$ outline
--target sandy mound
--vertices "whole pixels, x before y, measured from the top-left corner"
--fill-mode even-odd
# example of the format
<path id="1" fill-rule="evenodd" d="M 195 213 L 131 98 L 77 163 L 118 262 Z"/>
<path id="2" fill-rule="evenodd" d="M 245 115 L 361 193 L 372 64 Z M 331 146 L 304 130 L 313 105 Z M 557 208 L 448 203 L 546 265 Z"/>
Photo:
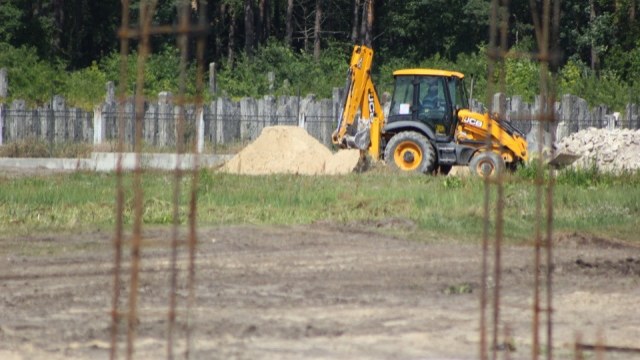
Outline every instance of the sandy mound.
<path id="1" fill-rule="evenodd" d="M 356 167 L 360 158 L 358 150 L 343 150 L 334 154 L 322 144 L 306 132 L 303 128 L 292 126 L 275 126 L 263 128 L 260 136 L 225 164 L 220 170 L 224 172 L 249 175 L 286 174 L 317 175 L 326 174 L 333 175 L 351 173 Z"/>
<path id="2" fill-rule="evenodd" d="M 357 169 L 359 165 L 360 157 L 360 150 L 354 149 L 344 149 L 346 150 L 341 150 L 331 156 L 325 163 L 325 174 L 332 175 L 344 174 L 352 172 Z"/>

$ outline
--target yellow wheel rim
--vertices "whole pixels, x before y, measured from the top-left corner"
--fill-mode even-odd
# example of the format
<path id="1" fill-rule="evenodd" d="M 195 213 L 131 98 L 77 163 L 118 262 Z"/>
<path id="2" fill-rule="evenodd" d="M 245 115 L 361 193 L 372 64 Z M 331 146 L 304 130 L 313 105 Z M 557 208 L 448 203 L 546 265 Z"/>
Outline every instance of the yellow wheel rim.
<path id="1" fill-rule="evenodd" d="M 412 171 L 418 168 L 422 162 L 423 156 L 422 149 L 418 145 L 413 142 L 407 141 L 399 143 L 394 152 L 394 161 L 397 166 L 402 170 L 408 171 Z"/>

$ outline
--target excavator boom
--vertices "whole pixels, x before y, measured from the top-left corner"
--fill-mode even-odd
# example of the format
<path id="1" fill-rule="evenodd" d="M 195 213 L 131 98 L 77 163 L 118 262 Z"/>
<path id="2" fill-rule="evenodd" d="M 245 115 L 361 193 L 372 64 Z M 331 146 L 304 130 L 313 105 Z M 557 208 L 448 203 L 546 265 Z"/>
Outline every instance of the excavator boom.
<path id="1" fill-rule="evenodd" d="M 368 150 L 370 155 L 375 159 L 379 159 L 380 147 L 380 135 L 384 121 L 384 117 L 378 96 L 371 78 L 371 69 L 373 57 L 373 50 L 363 45 L 354 46 L 351 58 L 346 83 L 342 109 L 336 129 L 332 135 L 333 143 L 345 148 L 358 148 L 362 150 Z"/>

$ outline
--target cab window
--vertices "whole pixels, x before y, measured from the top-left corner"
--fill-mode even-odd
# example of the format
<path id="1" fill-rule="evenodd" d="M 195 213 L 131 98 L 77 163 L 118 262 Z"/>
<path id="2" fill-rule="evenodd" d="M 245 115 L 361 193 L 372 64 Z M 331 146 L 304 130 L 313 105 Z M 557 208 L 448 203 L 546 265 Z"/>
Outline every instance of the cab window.
<path id="1" fill-rule="evenodd" d="M 429 76 L 424 76 L 419 79 L 419 98 L 421 110 L 424 109 L 434 111 L 444 111 L 445 104 L 444 84 L 441 77 Z"/>
<path id="2" fill-rule="evenodd" d="M 455 77 L 451 77 L 448 82 L 449 82 L 449 91 L 452 97 L 452 101 L 453 105 L 459 108 L 468 108 L 468 100 L 462 79 Z"/>
<path id="3" fill-rule="evenodd" d="M 414 86 L 413 85 L 413 76 L 397 76 L 395 80 L 395 88 L 393 94 L 390 111 L 390 115 L 411 115 L 411 108 L 413 101 Z"/>

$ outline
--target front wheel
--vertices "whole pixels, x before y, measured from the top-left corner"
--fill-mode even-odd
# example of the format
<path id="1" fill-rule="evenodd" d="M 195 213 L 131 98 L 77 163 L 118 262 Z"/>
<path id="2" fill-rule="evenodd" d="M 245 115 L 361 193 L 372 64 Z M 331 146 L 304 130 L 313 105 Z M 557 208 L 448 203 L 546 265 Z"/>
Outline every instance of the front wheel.
<path id="1" fill-rule="evenodd" d="M 504 173 L 506 167 L 504 161 L 501 156 L 494 152 L 490 151 L 482 151 L 484 152 L 479 152 L 474 155 L 469 164 L 470 169 L 472 174 L 481 177 L 496 177 L 500 174 Z"/>
<path id="2" fill-rule="evenodd" d="M 395 169 L 405 171 L 413 171 L 428 174 L 433 172 L 435 168 L 435 152 L 429 140 L 422 134 L 412 131 L 405 131 L 394 135 L 387 144 L 384 153 L 386 163 Z"/>

